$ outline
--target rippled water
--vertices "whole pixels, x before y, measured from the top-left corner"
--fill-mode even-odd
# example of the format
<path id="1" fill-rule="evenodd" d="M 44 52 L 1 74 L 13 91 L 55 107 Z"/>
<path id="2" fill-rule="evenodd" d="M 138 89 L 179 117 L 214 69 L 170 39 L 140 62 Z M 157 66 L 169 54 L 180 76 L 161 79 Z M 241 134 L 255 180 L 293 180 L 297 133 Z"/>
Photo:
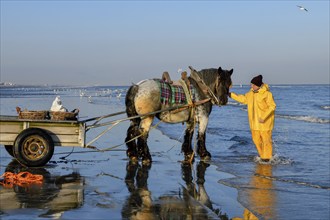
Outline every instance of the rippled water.
<path id="1" fill-rule="evenodd" d="M 273 134 L 274 150 L 275 155 L 270 164 L 263 164 L 258 157 L 254 146 L 252 142 L 248 122 L 246 106 L 241 105 L 230 99 L 228 105 L 220 108 L 216 106 L 211 114 L 207 134 L 207 146 L 212 155 L 212 163 L 216 164 L 220 170 L 234 174 L 235 178 L 220 180 L 222 184 L 237 188 L 239 192 L 239 200 L 243 206 L 253 211 L 258 217 L 268 219 L 328 219 L 330 214 L 330 108 L 330 85 L 294 85 L 290 86 L 270 86 L 277 105 L 275 123 Z M 171 126 L 162 124 L 161 129 L 173 138 L 180 139 L 184 126 Z M 231 90 L 243 95 L 249 90 L 249 86 L 235 87 Z M 273 210 L 265 210 L 262 206 L 271 206 Z"/>
<path id="2" fill-rule="evenodd" d="M 211 114 L 206 136 L 206 144 L 212 155 L 212 162 L 219 170 L 235 175 L 229 179 L 219 179 L 219 183 L 236 188 L 239 192 L 238 200 L 246 208 L 262 219 L 328 219 L 330 214 L 330 146 L 330 85 L 286 85 L 270 87 L 277 105 L 274 132 L 273 130 L 274 151 L 275 155 L 270 164 L 264 164 L 256 157 L 257 153 L 251 139 L 247 116 L 246 107 L 230 100 L 227 106 L 221 107 L 214 107 Z M 99 105 L 109 105 L 108 111 L 124 109 L 124 98 L 127 87 L 79 87 L 75 88 L 69 87 L 18 87 L 2 87 L 0 95 L 1 99 L 1 114 L 16 114 L 14 106 L 20 106 L 33 110 L 37 102 L 38 109 L 49 109 L 51 99 L 57 95 L 64 97 L 77 96 L 88 100 L 92 107 Z M 163 133 L 174 139 L 182 140 L 185 125 L 179 124 L 171 125 L 162 123 L 158 126 Z M 237 93 L 244 93 L 248 91 L 248 86 L 232 88 Z M 109 113 L 96 111 L 90 117 Z M 72 109 L 80 103 L 68 103 Z M 30 102 L 23 102 L 24 98 L 29 98 Z M 81 119 L 87 116 L 80 114 Z M 267 210 L 263 207 L 273 207 Z"/>

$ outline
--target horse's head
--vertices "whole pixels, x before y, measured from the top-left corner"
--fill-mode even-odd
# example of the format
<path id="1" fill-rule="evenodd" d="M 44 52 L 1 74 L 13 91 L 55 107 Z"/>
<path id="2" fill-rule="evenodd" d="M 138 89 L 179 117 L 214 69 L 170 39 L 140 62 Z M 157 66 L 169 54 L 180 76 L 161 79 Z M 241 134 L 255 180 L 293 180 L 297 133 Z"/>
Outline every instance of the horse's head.
<path id="1" fill-rule="evenodd" d="M 228 95 L 230 86 L 231 88 L 232 83 L 231 76 L 233 73 L 233 69 L 229 70 L 223 70 L 220 66 L 218 69 L 218 75 L 219 75 L 215 90 L 216 90 L 216 95 L 219 101 L 219 104 L 222 105 L 226 105 L 228 101 Z"/>
<path id="2" fill-rule="evenodd" d="M 211 102 L 214 104 L 221 105 L 226 105 L 228 101 L 228 97 L 229 89 L 232 84 L 231 76 L 233 72 L 233 69 L 229 70 L 223 70 L 220 66 L 218 69 L 214 68 L 207 69 L 203 69 L 199 71 L 196 71 L 193 67 L 189 66 L 191 70 L 191 76 L 190 76 L 197 84 L 200 89 L 211 98 Z"/>

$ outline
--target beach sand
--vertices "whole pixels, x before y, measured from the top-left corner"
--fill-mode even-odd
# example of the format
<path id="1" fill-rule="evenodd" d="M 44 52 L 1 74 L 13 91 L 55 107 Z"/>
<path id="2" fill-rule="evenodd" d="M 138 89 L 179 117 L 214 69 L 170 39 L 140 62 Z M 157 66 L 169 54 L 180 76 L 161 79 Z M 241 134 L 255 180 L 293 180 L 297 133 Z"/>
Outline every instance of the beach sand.
<path id="1" fill-rule="evenodd" d="M 51 160 L 44 168 L 24 168 L 9 156 L 3 147 L 1 147 L 1 173 L 8 171 L 16 172 L 27 171 L 36 174 L 41 174 L 45 177 L 43 185 L 31 185 L 26 187 L 0 188 L 1 219 L 34 219 L 38 218 L 87 219 L 230 219 L 236 216 L 242 216 L 243 208 L 237 201 L 237 190 L 218 183 L 219 180 L 232 177 L 230 175 L 218 171 L 214 165 L 201 162 L 197 159 L 191 164 L 181 164 L 183 156 L 180 152 L 181 143 L 170 139 L 155 128 L 150 133 L 148 141 L 153 160 L 151 166 L 144 166 L 140 164 L 132 164 L 127 160 L 125 144 L 111 151 L 101 152 L 93 152 L 91 149 L 56 147 L 54 155 Z M 128 122 L 123 122 L 95 143 L 98 148 L 103 149 L 122 143 L 128 126 Z M 94 137 L 100 131 L 93 131 L 88 136 Z"/>

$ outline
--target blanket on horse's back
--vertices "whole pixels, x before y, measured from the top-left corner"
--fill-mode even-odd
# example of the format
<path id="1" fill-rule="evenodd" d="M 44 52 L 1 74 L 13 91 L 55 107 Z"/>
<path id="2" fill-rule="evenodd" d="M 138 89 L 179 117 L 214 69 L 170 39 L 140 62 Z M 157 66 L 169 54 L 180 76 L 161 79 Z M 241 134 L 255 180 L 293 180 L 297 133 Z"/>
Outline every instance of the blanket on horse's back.
<path id="1" fill-rule="evenodd" d="M 169 83 L 159 79 L 156 79 L 154 80 L 158 82 L 160 89 L 161 98 L 161 102 L 163 105 L 182 104 L 187 104 L 188 102 L 188 98 L 185 96 L 190 94 L 185 94 L 184 88 L 182 86 L 178 85 L 169 84 Z M 191 100 L 194 101 L 195 93 L 196 93 L 195 89 L 191 84 L 189 89 L 191 96 Z"/>

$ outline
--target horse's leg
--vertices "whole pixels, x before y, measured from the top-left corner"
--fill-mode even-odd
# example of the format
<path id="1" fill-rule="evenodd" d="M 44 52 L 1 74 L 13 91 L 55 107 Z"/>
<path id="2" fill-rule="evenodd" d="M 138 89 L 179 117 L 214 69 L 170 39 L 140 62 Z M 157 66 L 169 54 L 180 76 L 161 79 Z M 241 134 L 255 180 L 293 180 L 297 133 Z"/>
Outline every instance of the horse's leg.
<path id="1" fill-rule="evenodd" d="M 206 206 L 210 209 L 212 210 L 213 208 L 212 203 L 209 196 L 206 191 L 204 186 L 205 180 L 205 173 L 208 166 L 209 168 L 210 164 L 206 163 L 205 163 L 202 161 L 200 161 L 196 168 L 197 170 L 197 176 L 198 192 L 197 201 Z"/>
<path id="2" fill-rule="evenodd" d="M 140 135 L 139 133 L 140 137 L 139 137 L 137 142 L 138 148 L 138 154 L 142 159 L 142 163 L 145 164 L 149 164 L 152 160 L 147 143 L 147 139 L 149 134 L 150 127 L 152 123 L 154 116 L 149 116 L 147 117 L 142 119 L 141 123 L 140 124 L 140 130 L 139 128 Z"/>
<path id="3" fill-rule="evenodd" d="M 208 160 L 211 158 L 211 154 L 207 151 L 205 143 L 206 135 L 206 130 L 208 122 L 208 117 L 204 116 L 202 117 L 201 117 L 199 121 L 199 125 L 197 141 L 197 152 L 201 159 L 202 160 Z"/>
<path id="4" fill-rule="evenodd" d="M 126 153 L 132 162 L 137 162 L 138 160 L 138 156 L 136 140 L 135 139 L 139 132 L 138 125 L 139 127 L 140 119 L 138 118 L 132 120 L 130 126 L 127 131 L 127 136 L 125 140 L 127 147 L 127 149 Z"/>
<path id="5" fill-rule="evenodd" d="M 203 185 L 205 182 L 205 174 L 207 167 L 208 167 L 211 165 L 202 161 L 201 160 L 198 164 L 196 170 L 197 168 L 197 183 Z"/>
<path id="6" fill-rule="evenodd" d="M 195 197 L 197 193 L 195 185 L 194 180 L 192 173 L 192 165 L 187 163 L 182 163 L 181 166 L 182 179 L 184 180 L 186 184 L 187 190 L 190 196 Z"/>
<path id="7" fill-rule="evenodd" d="M 185 161 L 190 161 L 192 156 L 193 156 L 192 143 L 192 139 L 194 132 L 194 123 L 188 122 L 187 123 L 187 127 L 185 131 L 184 140 L 183 144 L 182 145 L 182 150 L 181 150 L 184 154 Z"/>
<path id="8" fill-rule="evenodd" d="M 139 166 L 138 163 L 134 163 L 130 161 L 130 162 L 127 163 L 126 170 L 126 174 L 125 181 L 128 191 L 132 193 L 136 188 L 134 184 L 134 178 L 135 178 L 138 167 Z"/>

